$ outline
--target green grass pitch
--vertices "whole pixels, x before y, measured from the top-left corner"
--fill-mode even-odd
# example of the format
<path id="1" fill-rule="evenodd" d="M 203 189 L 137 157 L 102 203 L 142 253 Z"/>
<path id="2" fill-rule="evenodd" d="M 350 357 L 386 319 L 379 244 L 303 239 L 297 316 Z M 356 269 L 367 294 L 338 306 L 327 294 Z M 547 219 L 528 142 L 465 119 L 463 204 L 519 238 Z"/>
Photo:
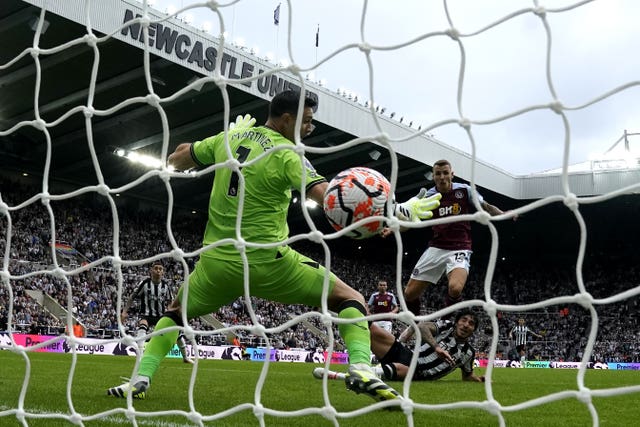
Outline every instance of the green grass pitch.
<path id="1" fill-rule="evenodd" d="M 206 417 L 217 417 L 203 424 L 219 426 L 256 426 L 260 424 L 248 403 L 256 403 L 256 388 L 263 364 L 258 362 L 240 361 L 200 360 L 193 394 L 194 410 Z M 134 358 L 78 355 L 70 398 L 74 409 L 83 417 L 84 426 L 120 426 L 134 424 L 126 415 L 127 401 L 106 395 L 106 388 L 121 383 L 120 376 L 130 376 L 134 363 Z M 297 363 L 271 363 L 259 400 L 266 411 L 283 411 L 285 418 L 265 414 L 265 426 L 332 426 L 333 422 L 319 414 L 299 416 L 299 412 L 309 407 L 319 410 L 324 406 L 322 382 L 311 377 L 311 371 L 316 365 Z M 74 424 L 59 417 L 70 413 L 66 386 L 72 361 L 71 354 L 27 353 L 31 364 L 30 380 L 24 399 L 24 411 L 32 415 L 25 419 L 29 426 L 70 426 Z M 158 372 L 146 400 L 134 402 L 137 426 L 196 426 L 186 415 L 190 411 L 188 391 L 192 368 L 177 359 L 166 359 Z M 494 369 L 493 396 L 504 408 L 565 390 L 577 390 L 577 370 L 525 369 Z M 408 426 L 407 416 L 400 411 L 379 410 L 371 411 L 372 399 L 346 391 L 343 381 L 330 381 L 328 385 L 329 402 L 337 412 L 337 419 L 340 426 Z M 576 398 L 572 397 L 522 410 L 503 412 L 507 426 L 590 426 L 594 424 L 587 406 Z M 484 384 L 462 382 L 458 371 L 443 379 L 435 382 L 414 383 L 410 387 L 410 397 L 416 403 L 434 405 L 462 401 L 479 403 L 488 400 Z M 13 411 L 17 408 L 27 365 L 23 356 L 9 351 L 0 351 L 0 426 L 21 426 Z M 481 408 L 454 409 L 441 407 L 415 410 L 412 425 L 481 426 L 499 426 L 498 418 Z M 640 417 L 640 392 L 612 397 L 592 397 L 602 426 L 636 426 Z M 585 385 L 593 390 L 640 384 L 640 371 L 591 371 L 586 372 Z M 185 411 L 181 414 L 150 414 L 158 411 Z M 58 414 L 57 418 L 43 418 L 45 413 Z M 403 383 L 392 383 L 400 391 Z M 344 371 L 345 365 L 334 368 Z"/>

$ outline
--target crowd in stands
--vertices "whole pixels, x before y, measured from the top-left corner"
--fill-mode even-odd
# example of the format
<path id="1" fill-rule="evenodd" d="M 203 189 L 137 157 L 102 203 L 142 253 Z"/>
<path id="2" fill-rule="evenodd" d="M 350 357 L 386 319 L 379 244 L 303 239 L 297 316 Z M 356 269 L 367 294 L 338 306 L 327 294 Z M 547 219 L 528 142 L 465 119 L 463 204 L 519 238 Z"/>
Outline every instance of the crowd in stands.
<path id="1" fill-rule="evenodd" d="M 137 283 L 148 274 L 151 256 L 164 253 L 165 278 L 177 287 L 185 277 L 183 263 L 171 257 L 172 244 L 167 235 L 166 213 L 154 210 L 133 213 L 124 209 L 119 212 L 115 227 L 110 205 L 100 196 L 94 194 L 69 200 L 50 202 L 51 211 L 39 200 L 0 217 L 0 253 L 4 263 L 7 250 L 9 224 L 11 228 L 8 268 L 11 278 L 0 285 L 0 331 L 9 329 L 9 301 L 14 302 L 10 328 L 15 332 L 50 334 L 64 333 L 66 321 L 52 316 L 26 294 L 26 290 L 40 290 L 69 310 L 84 327 L 89 337 L 119 337 L 121 332 L 116 309 L 120 289 L 124 302 Z M 577 301 L 524 310 L 519 306 L 561 296 L 573 296 L 579 293 L 574 266 L 540 266 L 533 263 L 498 263 L 491 282 L 490 298 L 498 304 L 508 305 L 497 312 L 499 357 L 505 358 L 511 345 L 507 336 L 519 317 L 524 317 L 529 328 L 544 337 L 531 341 L 528 358 L 543 360 L 581 361 L 591 328 L 597 325 L 597 338 L 590 361 L 619 362 L 640 362 L 640 296 L 634 295 L 600 304 L 600 300 L 640 286 L 640 267 L 618 261 L 612 254 L 611 259 L 586 264 L 582 270 L 585 289 L 596 302 L 590 307 Z M 313 349 L 327 346 L 326 336 L 317 335 L 302 324 L 283 327 L 292 317 L 309 311 L 306 307 L 276 304 L 252 297 L 251 305 L 258 321 L 268 329 L 271 345 L 277 348 L 296 348 Z M 404 269 L 400 288 L 396 283 L 395 265 L 376 262 L 371 264 L 355 258 L 332 258 L 332 271 L 368 298 L 375 291 L 378 279 L 389 281 L 389 290 L 397 295 L 411 272 Z M 264 346 L 264 338 L 251 333 L 250 311 L 242 297 L 213 315 L 225 325 L 244 327 L 234 331 L 246 346 Z M 172 229 L 177 244 L 186 254 L 200 248 L 204 223 L 173 218 Z M 485 289 L 486 263 L 476 261 L 464 292 L 465 300 L 486 300 Z M 203 319 L 194 319 L 191 324 L 201 344 L 227 344 L 227 335 L 219 333 Z M 16 183 L 0 181 L 0 192 L 3 202 L 12 207 L 25 201 L 25 195 L 37 193 Z M 480 355 L 488 355 L 493 336 L 491 320 L 485 314 L 473 342 Z M 51 219 L 55 222 L 56 241 L 65 243 L 73 249 L 73 254 L 56 253 L 57 263 L 67 271 L 83 270 L 62 276 L 51 273 L 54 262 L 51 247 Z M 423 314 L 431 313 L 443 307 L 445 286 L 441 284 L 428 289 L 423 298 Z M 297 249 L 319 261 L 325 259 L 319 244 L 295 244 Z M 127 319 L 123 329 L 133 334 L 138 319 L 134 311 Z M 327 331 L 319 315 L 308 319 L 318 329 Z M 121 266 L 114 265 L 114 235 Z M 186 257 L 187 267 L 192 268 L 198 257 Z M 86 268 L 86 262 L 104 261 L 92 268 Z M 396 334 L 406 326 L 395 321 Z M 342 343 L 334 326 L 338 349 Z"/>

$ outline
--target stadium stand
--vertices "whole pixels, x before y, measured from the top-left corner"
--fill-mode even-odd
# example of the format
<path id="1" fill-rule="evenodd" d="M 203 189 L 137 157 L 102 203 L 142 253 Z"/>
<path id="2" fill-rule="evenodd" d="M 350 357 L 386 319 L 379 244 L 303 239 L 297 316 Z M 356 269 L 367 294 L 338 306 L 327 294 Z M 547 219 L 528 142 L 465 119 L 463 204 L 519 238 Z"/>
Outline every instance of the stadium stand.
<path id="1" fill-rule="evenodd" d="M 519 317 L 525 317 L 530 328 L 545 337 L 531 342 L 528 356 L 535 360 L 580 361 L 591 323 L 590 314 L 579 305 L 570 305 L 529 312 L 499 314 L 499 356 L 505 358 L 509 347 L 508 333 Z M 497 266 L 492 286 L 492 298 L 499 303 L 525 304 L 560 295 L 571 295 L 577 291 L 572 266 L 541 265 L 534 258 L 526 265 L 505 263 Z M 116 278 L 109 266 L 104 264 L 87 272 L 70 277 L 74 314 L 86 328 L 87 336 L 104 338 L 118 335 L 116 311 Z M 63 240 L 90 261 L 110 254 L 112 237 L 111 220 L 95 199 L 85 203 L 52 203 L 57 226 L 58 239 Z M 598 310 L 600 336 L 594 351 L 592 362 L 638 362 L 640 351 L 640 298 L 634 297 L 619 303 L 600 306 Z M 47 213 L 41 204 L 35 202 L 28 211 L 23 209 L 12 213 L 12 224 L 10 272 L 14 275 L 22 275 L 51 264 Z M 42 275 L 12 281 L 13 299 L 13 331 L 50 334 L 64 333 L 65 322 L 51 315 L 25 293 L 26 289 L 45 292 L 64 307 L 67 301 L 67 288 L 64 282 L 54 277 Z M 139 259 L 171 249 L 164 231 L 165 220 L 159 213 L 123 210 L 119 212 L 121 228 L 121 257 L 129 259 Z M 583 272 L 586 288 L 596 298 L 605 297 L 636 286 L 640 271 L 637 266 L 625 264 L 618 254 L 612 252 L 607 259 L 600 255 L 597 262 L 586 263 Z M 337 257 L 331 261 L 335 272 L 366 295 L 374 291 L 377 280 L 394 278 L 394 267 L 389 264 Z M 307 309 L 302 306 L 286 306 L 253 298 L 252 303 L 260 322 L 267 328 L 281 325 L 290 319 L 290 314 L 299 314 Z M 273 347 L 313 349 L 323 345 L 322 338 L 301 325 L 271 337 Z M 215 315 L 224 325 L 250 325 L 251 321 L 245 308 L 243 299 L 239 299 L 232 304 L 219 310 Z M 186 251 L 198 249 L 201 227 L 192 221 L 176 222 L 175 231 L 178 242 Z M 4 179 L 0 183 L 3 198 L 10 206 L 36 191 L 22 184 Z M 484 273 L 481 262 L 477 262 L 465 291 L 465 299 L 484 298 Z M 423 300 L 423 313 L 431 313 L 442 306 L 442 286 L 429 288 Z M 127 294 L 132 291 L 138 280 L 146 274 L 146 267 L 123 267 Z M 177 285 L 183 276 L 182 266 L 169 258 L 164 261 L 167 280 Z M 481 327 L 474 341 L 480 355 L 488 352 L 491 332 Z M 0 286 L 0 331 L 7 329 L 8 292 Z M 201 344 L 226 344 L 227 338 L 221 334 L 198 336 Z M 240 342 L 248 346 L 265 345 L 263 339 L 239 331 Z M 316 259 L 322 259 L 323 255 L 316 246 L 307 243 L 296 248 Z M 192 325 L 196 330 L 211 331 L 212 327 L 197 318 Z M 138 317 L 134 314 L 127 319 L 127 328 L 135 328 Z M 6 237 L 7 223 L 5 217 L 0 222 L 0 232 Z M 314 317 L 311 321 L 320 331 L 327 329 Z M 0 241 L 0 253 L 5 254 L 6 238 Z M 78 258 L 64 258 L 71 265 L 82 260 Z M 396 332 L 404 327 L 401 323 L 395 322 Z M 410 273 L 407 269 L 403 274 L 403 284 Z"/>

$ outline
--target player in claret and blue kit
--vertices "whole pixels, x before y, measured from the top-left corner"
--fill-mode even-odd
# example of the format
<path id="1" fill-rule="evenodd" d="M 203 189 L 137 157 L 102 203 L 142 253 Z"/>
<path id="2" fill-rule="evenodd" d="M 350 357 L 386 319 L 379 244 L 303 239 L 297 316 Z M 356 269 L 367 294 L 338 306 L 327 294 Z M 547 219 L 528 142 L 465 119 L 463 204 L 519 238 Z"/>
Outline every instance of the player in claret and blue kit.
<path id="1" fill-rule="evenodd" d="M 420 297 L 428 285 L 438 283 L 443 274 L 447 275 L 448 287 L 445 296 L 445 307 L 454 304 L 462 300 L 462 293 L 469 273 L 472 250 L 471 225 L 470 221 L 458 221 L 432 226 L 433 236 L 427 248 L 416 264 L 404 292 L 404 296 L 410 311 L 417 315 L 420 315 Z M 436 185 L 428 190 L 422 189 L 420 195 L 428 198 L 437 193 L 441 194 L 440 204 L 439 208 L 433 210 L 433 219 L 453 217 L 474 212 L 473 198 L 476 197 L 481 208 L 492 216 L 504 214 L 502 210 L 486 201 L 476 190 L 475 194 L 469 184 L 453 182 L 454 173 L 450 162 L 446 160 L 439 160 L 433 164 L 433 178 Z M 391 229 L 383 229 L 382 236 L 385 237 L 391 234 Z"/>

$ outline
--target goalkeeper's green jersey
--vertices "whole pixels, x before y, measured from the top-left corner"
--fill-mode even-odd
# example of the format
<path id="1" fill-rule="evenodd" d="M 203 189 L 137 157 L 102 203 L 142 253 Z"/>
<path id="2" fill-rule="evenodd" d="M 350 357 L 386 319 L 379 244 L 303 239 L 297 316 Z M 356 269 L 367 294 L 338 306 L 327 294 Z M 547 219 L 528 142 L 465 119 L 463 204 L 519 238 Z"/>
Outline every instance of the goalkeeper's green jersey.
<path id="1" fill-rule="evenodd" d="M 241 172 L 245 180 L 244 202 L 240 232 L 243 239 L 248 242 L 261 243 L 271 243 L 283 241 L 288 237 L 287 215 L 290 202 L 292 189 L 301 189 L 304 181 L 307 189 L 326 180 L 319 175 L 307 159 L 303 159 L 291 149 L 273 150 L 275 146 L 296 146 L 276 131 L 263 126 L 229 131 L 228 137 L 231 155 L 241 163 L 246 163 L 266 153 L 263 158 L 252 164 L 242 167 Z M 236 224 L 240 198 L 240 178 L 230 168 L 224 167 L 216 170 L 209 203 L 208 219 L 203 242 L 204 246 L 228 238 L 236 239 Z M 192 144 L 191 151 L 193 159 L 202 166 L 223 163 L 229 159 L 224 142 L 224 132 Z M 239 259 L 240 253 L 233 244 L 225 244 L 205 252 L 201 255 L 227 259 Z M 247 256 L 253 260 L 273 259 L 276 249 L 267 250 L 247 247 Z"/>

